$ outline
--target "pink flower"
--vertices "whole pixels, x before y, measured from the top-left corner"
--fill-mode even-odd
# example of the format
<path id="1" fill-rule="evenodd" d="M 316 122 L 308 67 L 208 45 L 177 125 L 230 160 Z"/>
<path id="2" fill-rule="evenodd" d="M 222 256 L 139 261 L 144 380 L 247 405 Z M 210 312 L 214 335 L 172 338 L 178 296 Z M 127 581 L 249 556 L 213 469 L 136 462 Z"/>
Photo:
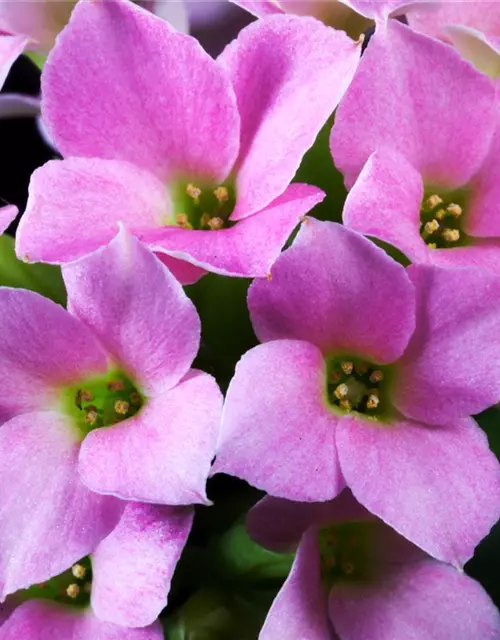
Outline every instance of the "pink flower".
<path id="1" fill-rule="evenodd" d="M 99 541 L 114 528 L 125 504 L 116 498 L 171 505 L 206 503 L 205 484 L 214 452 L 223 398 L 212 376 L 190 368 L 199 346 L 200 324 L 196 310 L 174 277 L 139 241 L 123 232 L 107 247 L 62 269 L 68 295 L 68 311 L 30 291 L 0 288 L 0 420 L 4 422 L 0 430 L 1 515 L 0 520 L 0 590 L 4 595 L 56 575 L 80 558 L 92 552 Z"/>
<path id="2" fill-rule="evenodd" d="M 448 46 L 413 32 L 402 24 L 391 21 L 383 34 L 375 34 L 364 55 L 355 78 L 338 111 L 331 137 L 331 150 L 336 165 L 344 174 L 347 185 L 352 187 L 344 208 L 344 221 L 347 226 L 395 245 L 414 263 L 450 266 L 476 265 L 488 267 L 498 273 L 500 269 L 500 199 L 497 156 L 500 150 L 499 120 L 494 87 L 488 79 L 475 71 Z"/>
<path id="3" fill-rule="evenodd" d="M 0 234 L 2 234 L 16 217 L 18 213 L 18 208 L 12 205 L 8 205 L 0 208 Z"/>
<path id="4" fill-rule="evenodd" d="M 14 594 L 6 604 L 21 602 L 0 628 L 1 640 L 16 640 L 23 638 L 34 640 L 58 639 L 93 640 L 163 640 L 163 633 L 157 617 L 165 606 L 172 576 L 191 528 L 193 508 L 163 507 L 128 502 L 119 524 L 97 547 L 91 556 L 76 563 L 62 574 L 26 591 Z"/>
<path id="5" fill-rule="evenodd" d="M 368 640 L 411 640 L 428 638 L 462 640 L 495 640 L 500 635 L 500 617 L 495 607 L 480 585 L 455 568 L 431 558 L 367 511 L 354 500 L 349 492 L 345 491 L 332 502 L 303 504 L 269 497 L 258 503 L 250 513 L 247 521 L 251 535 L 262 545 L 279 552 L 288 551 L 300 541 L 291 572 L 273 604 L 258 640 L 275 640 L 279 638 L 317 640 Z"/>
<path id="6" fill-rule="evenodd" d="M 345 36 L 311 19 L 279 16 L 249 26 L 215 63 L 191 37 L 174 32 L 166 23 L 125 0 L 80 3 L 46 63 L 43 76 L 43 116 L 56 145 L 68 159 L 48 163 L 33 175 L 28 206 L 19 231 L 17 251 L 25 259 L 64 263 L 98 248 L 113 237 L 120 220 L 155 251 L 162 253 L 183 281 L 193 281 L 204 269 L 236 276 L 266 275 L 299 218 L 325 196 L 317 187 L 290 183 L 303 156 L 343 94 L 356 68 L 361 48 Z M 187 274 L 183 263 L 172 258 L 189 261 Z"/>
<path id="7" fill-rule="evenodd" d="M 358 501 L 400 533 L 435 557 L 461 566 L 498 518 L 500 499 L 500 469 L 483 433 L 470 417 L 497 402 L 500 395 L 500 281 L 489 272 L 473 268 L 456 270 L 414 265 L 407 271 L 365 238 L 335 223 L 322 223 L 311 219 L 303 225 L 293 246 L 282 254 L 273 268 L 271 281 L 258 280 L 250 288 L 248 301 L 253 327 L 262 343 L 243 356 L 227 391 L 214 471 L 236 475 L 275 496 L 298 501 L 326 501 L 336 496 L 348 484 Z"/>

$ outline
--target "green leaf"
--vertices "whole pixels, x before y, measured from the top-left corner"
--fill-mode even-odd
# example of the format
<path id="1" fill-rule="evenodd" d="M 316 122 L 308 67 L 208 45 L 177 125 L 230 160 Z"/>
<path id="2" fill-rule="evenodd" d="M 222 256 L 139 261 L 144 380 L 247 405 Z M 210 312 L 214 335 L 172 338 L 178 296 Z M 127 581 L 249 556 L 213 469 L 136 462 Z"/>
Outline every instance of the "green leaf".
<path id="1" fill-rule="evenodd" d="M 28 289 L 39 293 L 62 305 L 66 304 L 66 293 L 60 267 L 38 263 L 29 264 L 18 260 L 15 254 L 13 238 L 6 235 L 0 235 L 0 286 Z"/>

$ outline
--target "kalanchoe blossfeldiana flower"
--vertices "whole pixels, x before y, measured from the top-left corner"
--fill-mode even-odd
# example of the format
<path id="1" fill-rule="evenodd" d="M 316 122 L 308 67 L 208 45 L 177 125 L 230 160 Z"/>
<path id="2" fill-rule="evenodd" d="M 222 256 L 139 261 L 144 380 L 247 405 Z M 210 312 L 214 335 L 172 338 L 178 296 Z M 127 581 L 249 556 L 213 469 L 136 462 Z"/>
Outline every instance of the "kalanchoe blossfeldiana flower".
<path id="1" fill-rule="evenodd" d="M 257 280 L 250 286 L 248 302 L 253 326 L 262 344 L 248 351 L 238 364 L 226 397 L 214 471 L 233 474 L 278 497 L 299 501 L 328 501 L 348 485 L 361 504 L 436 558 L 462 565 L 498 518 L 500 499 L 500 471 L 484 435 L 470 416 L 496 403 L 500 394 L 500 281 L 487 271 L 472 268 L 459 270 L 414 266 L 406 270 L 363 236 L 333 223 L 323 223 L 310 219 L 303 225 L 292 247 L 284 252 L 273 267 L 272 280 Z"/>
<path id="2" fill-rule="evenodd" d="M 336 165 L 344 174 L 347 185 L 352 187 L 344 211 L 344 221 L 347 226 L 395 245 L 413 262 L 451 266 L 478 265 L 487 267 L 498 273 L 500 269 L 500 210 L 498 192 L 498 155 L 500 147 L 499 121 L 494 88 L 490 80 L 476 71 L 449 46 L 412 31 L 407 27 L 393 21 L 388 24 L 383 35 L 375 34 L 364 55 L 355 78 L 337 114 L 331 137 L 331 150 Z"/>
<path id="3" fill-rule="evenodd" d="M 195 267 L 238 276 L 266 275 L 299 218 L 325 196 L 318 188 L 299 184 L 289 185 L 304 154 L 345 91 L 357 65 L 360 48 L 344 35 L 312 19 L 280 16 L 251 25 L 214 62 L 193 38 L 175 32 L 163 21 L 124 0 L 81 2 L 45 65 L 42 82 L 44 119 L 58 148 L 68 159 L 48 163 L 33 174 L 28 205 L 17 239 L 17 254 L 26 259 L 65 263 L 104 245 L 113 235 L 120 220 L 155 251 L 190 262 L 188 275 L 175 260 L 181 280 L 192 280 Z"/>
<path id="4" fill-rule="evenodd" d="M 250 511 L 247 521 L 250 533 L 256 541 L 274 551 L 288 552 L 298 544 L 297 554 L 289 576 L 273 603 L 258 640 L 274 640 L 278 638 L 293 640 L 366 640 L 371 637 L 380 640 L 450 639 L 457 640 L 496 640 L 500 633 L 500 617 L 494 605 L 480 585 L 455 568 L 431 558 L 360 506 L 347 490 L 331 502 L 306 504 L 266 497 Z"/>
<path id="5" fill-rule="evenodd" d="M 199 346 L 200 324 L 197 312 L 177 281 L 149 250 L 123 231 L 108 246 L 62 270 L 68 294 L 68 311 L 30 291 L 0 288 L 0 433 L 1 512 L 0 517 L 0 585 L 3 596 L 57 574 L 81 557 L 88 555 L 115 525 L 124 503 L 113 496 L 130 500 L 171 505 L 206 503 L 205 482 L 213 458 L 222 402 L 220 391 L 211 376 L 190 368 Z"/>
<path id="6" fill-rule="evenodd" d="M 91 556 L 84 558 L 59 575 L 11 596 L 6 604 L 14 610 L 0 628 L 0 640 L 16 640 L 27 637 L 31 640 L 65 639 L 74 638 L 78 640 L 163 640 L 163 633 L 157 617 L 166 604 L 172 576 L 190 530 L 193 516 L 193 509 L 189 507 L 161 507 L 136 503 L 128 503 L 119 524 L 97 547 Z"/>

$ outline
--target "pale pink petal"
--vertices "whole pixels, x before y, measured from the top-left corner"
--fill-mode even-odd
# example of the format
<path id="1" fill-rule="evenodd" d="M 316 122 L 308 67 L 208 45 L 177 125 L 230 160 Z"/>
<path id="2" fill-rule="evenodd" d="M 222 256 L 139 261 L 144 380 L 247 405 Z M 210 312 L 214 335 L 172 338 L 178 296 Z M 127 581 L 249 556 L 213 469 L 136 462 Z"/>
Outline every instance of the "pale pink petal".
<path id="1" fill-rule="evenodd" d="M 38 49 L 49 50 L 52 45 L 58 33 L 65 25 L 77 0 L 59 0 L 55 1 L 45 0 L 1 0 L 0 5 L 0 30 L 15 34 L 23 34 L 36 43 Z"/>
<path id="2" fill-rule="evenodd" d="M 106 355 L 89 329 L 55 303 L 33 292 L 2 287 L 0 291 L 0 422 L 23 412 L 43 410 L 52 407 L 59 400 L 61 387 L 73 384 L 86 376 L 104 373 L 108 366 Z"/>
<path id="3" fill-rule="evenodd" d="M 499 28 L 494 35 L 486 35 L 480 31 L 469 27 L 458 25 L 451 25 L 445 28 L 445 34 L 464 58 L 472 63 L 478 70 L 492 78 L 498 78 L 500 75 L 500 30 Z M 494 3 L 496 13 L 500 22 L 500 13 L 498 10 L 498 3 Z M 482 13 L 486 17 L 487 13 Z"/>
<path id="4" fill-rule="evenodd" d="M 325 364 L 321 353 L 314 345 L 294 340 L 281 340 L 259 345 L 245 354 L 238 364 L 226 395 L 221 430 L 213 473 L 223 472 L 245 479 L 251 484 L 276 496 L 299 501 L 320 501 L 332 498 L 340 492 L 345 485 L 339 472 L 335 442 L 335 428 L 339 418 L 328 408 L 326 401 Z"/>
<path id="5" fill-rule="evenodd" d="M 401 419 L 385 425 L 354 418 L 344 418 L 337 427 L 337 441 L 341 468 L 348 485 L 359 502 L 405 537 L 435 557 L 460 566 L 472 556 L 475 547 L 497 521 L 500 510 L 500 468 L 494 454 L 489 451 L 487 438 L 472 419 L 457 420 L 447 425 L 432 427 Z"/>
<path id="6" fill-rule="evenodd" d="M 104 2 L 80 2 L 75 9 L 69 27 L 62 33 L 45 66 L 42 85 L 44 119 L 56 145 L 64 155 L 126 160 L 154 173 L 163 180 L 177 178 L 182 175 L 219 181 L 226 177 L 237 156 L 239 145 L 239 117 L 230 81 L 218 66 L 193 38 L 176 32 L 163 20 L 125 0 L 108 0 Z"/>
<path id="7" fill-rule="evenodd" d="M 205 484 L 214 455 L 220 420 L 222 397 L 219 389 L 213 378 L 207 374 L 193 370 L 188 376 L 175 387 L 162 395 L 148 400 L 138 415 L 118 425 L 92 431 L 82 444 L 79 462 L 79 471 L 84 482 L 95 491 L 137 501 L 173 505 L 206 503 Z"/>
<path id="8" fill-rule="evenodd" d="M 497 339 L 500 329 L 500 283 L 498 276 L 483 269 L 449 269 L 419 266 L 409 267 L 410 277 L 415 286 L 417 299 L 417 327 L 407 350 L 398 365 L 391 394 L 392 401 L 405 416 L 431 424 L 442 424 L 458 418 L 479 413 L 497 402 L 500 397 L 500 343 Z"/>
<path id="9" fill-rule="evenodd" d="M 164 20 L 168 21 L 175 30 L 182 33 L 189 33 L 189 26 L 188 3 L 184 0 L 149 0 L 151 2 L 145 3 L 147 9 Z"/>
<path id="10" fill-rule="evenodd" d="M 337 112 L 331 138 L 331 150 L 336 165 L 342 172 L 349 187 L 353 184 L 369 157 L 374 151 L 388 147 L 400 152 L 421 174 L 425 183 L 448 188 L 455 188 L 466 183 L 481 165 L 488 150 L 496 120 L 494 87 L 489 79 L 479 74 L 449 46 L 412 31 L 395 20 L 390 20 L 384 29 L 377 31 L 361 60 L 357 73 Z"/>
<path id="11" fill-rule="evenodd" d="M 156 254 L 159 259 L 182 285 L 188 285 L 196 283 L 200 278 L 206 275 L 207 271 L 197 266 L 186 261 L 174 258 L 166 254 L 158 253 Z"/>
<path id="12" fill-rule="evenodd" d="M 28 42 L 27 38 L 23 36 L 0 35 L 0 89 L 1 89 L 14 62 L 23 51 Z"/>
<path id="13" fill-rule="evenodd" d="M 53 412 L 23 414 L 2 425 L 0 432 L 0 498 L 2 506 L 0 521 L 0 585 L 1 597 L 61 573 L 74 563 L 91 552 L 95 547 L 116 525 L 124 505 L 114 498 L 98 495 L 88 490 L 78 476 L 77 465 L 81 434 L 60 414 Z"/>
<path id="14" fill-rule="evenodd" d="M 381 363 L 391 362 L 402 354 L 414 329 L 414 291 L 405 270 L 371 242 L 362 236 L 335 223 L 307 219 L 301 228 L 293 245 L 282 254 L 272 269 L 270 281 L 256 280 L 250 288 L 248 302 L 254 328 L 261 341 L 289 338 L 294 338 L 312 342 L 326 354 L 336 352 L 356 355 Z"/>
<path id="15" fill-rule="evenodd" d="M 18 208 L 12 205 L 8 205 L 0 208 L 0 234 L 2 234 L 16 217 L 18 213 Z"/>
<path id="16" fill-rule="evenodd" d="M 170 198 L 164 185 L 151 174 L 129 163 L 88 158 L 70 158 L 62 161 L 50 161 L 33 173 L 30 182 L 28 204 L 17 233 L 16 251 L 20 258 L 29 261 L 41 261 L 60 264 L 74 260 L 108 243 L 116 236 L 119 221 L 123 223 L 134 232 L 143 228 L 160 227 L 171 220 Z"/>
<path id="17" fill-rule="evenodd" d="M 164 640 L 163 631 L 159 622 L 142 629 L 131 629 L 104 622 L 96 618 L 91 609 L 80 609 L 68 606 L 64 606 L 50 601 L 36 599 L 27 601 L 18 607 L 1 628 L 0 633 L 1 640 L 18 640 L 22 639 L 31 640 Z"/>
<path id="18" fill-rule="evenodd" d="M 92 581 L 91 602 L 93 611 L 99 619 L 129 627 L 141 627 L 153 623 L 166 605 L 172 577 L 190 531 L 195 510 L 188 508 L 161 507 L 129 502 L 119 524 L 98 546 L 92 555 Z"/>
<path id="19" fill-rule="evenodd" d="M 401 154 L 388 149 L 372 153 L 352 189 L 347 196 L 343 212 L 343 220 L 345 225 L 354 230 L 382 240 L 395 246 L 414 262 L 428 263 L 430 251 L 420 234 L 420 211 L 423 194 L 423 186 L 421 176 Z"/>
<path id="20" fill-rule="evenodd" d="M 200 321 L 194 306 L 184 292 L 180 284 L 156 257 L 134 237 L 122 229 L 119 234 L 109 245 L 82 259 L 63 267 L 63 276 L 68 294 L 68 310 L 92 329 L 120 365 L 133 375 L 146 394 L 158 394 L 172 387 L 187 373 L 198 350 L 200 337 Z"/>
<path id="21" fill-rule="evenodd" d="M 500 617 L 493 603 L 479 584 L 454 568 L 439 562 L 428 560 L 400 566 L 389 571 L 373 585 L 355 587 L 338 585 L 331 590 L 328 605 L 331 621 L 342 640 L 422 640 L 426 639 L 455 640 L 496 640 L 500 635 Z"/>
<path id="22" fill-rule="evenodd" d="M 312 145 L 318 133 L 341 99 L 355 72 L 360 54 L 360 43 L 354 43 L 345 33 L 334 30 L 313 19 L 290 16 L 272 16 L 264 20 L 258 21 L 243 30 L 235 41 L 228 46 L 218 60 L 233 82 L 241 118 L 241 144 L 237 167 L 237 204 L 232 216 L 233 220 L 241 219 L 260 210 L 282 194 L 296 173 L 304 154 Z"/>
<path id="23" fill-rule="evenodd" d="M 260 18 L 272 15 L 285 13 L 281 7 L 279 0 L 230 0 L 235 4 L 241 7 L 256 16 Z"/>
<path id="24" fill-rule="evenodd" d="M 259 636 L 259 640 L 276 640 L 280 639 L 301 640 L 333 640 L 328 621 L 327 608 L 327 595 L 321 582 L 320 574 L 319 553 L 317 542 L 317 534 L 315 529 L 311 529 L 303 537 L 290 573 L 285 583 L 273 603 Z"/>
<path id="25" fill-rule="evenodd" d="M 500 152 L 500 127 L 498 127 L 493 138 L 489 153 L 480 169 L 469 185 L 470 190 L 464 222 L 464 230 L 472 236 L 490 238 L 500 238 L 500 170 L 498 159 Z"/>
<path id="26" fill-rule="evenodd" d="M 216 231 L 199 231 L 174 228 L 139 233 L 141 240 L 158 253 L 163 252 L 175 258 L 185 260 L 199 267 L 219 274 L 240 277 L 265 277 L 280 254 L 283 246 L 298 223 L 300 218 L 308 212 L 325 197 L 324 192 L 313 186 L 302 184 L 291 184 L 284 193 L 260 212 L 240 221 L 232 227 Z"/>
<path id="27" fill-rule="evenodd" d="M 438 249 L 429 251 L 428 258 L 429 263 L 436 266 L 453 268 L 462 267 L 474 267 L 486 269 L 496 274 L 500 274 L 500 239 L 487 238 L 489 239 L 475 238 L 471 240 L 472 244 L 451 249 Z"/>

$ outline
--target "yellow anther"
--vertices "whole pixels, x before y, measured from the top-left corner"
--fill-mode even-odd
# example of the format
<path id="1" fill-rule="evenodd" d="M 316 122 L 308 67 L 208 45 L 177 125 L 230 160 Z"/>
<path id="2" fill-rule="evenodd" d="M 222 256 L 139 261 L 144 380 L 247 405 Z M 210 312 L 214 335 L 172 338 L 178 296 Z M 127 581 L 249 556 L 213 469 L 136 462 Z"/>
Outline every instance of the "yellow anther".
<path id="1" fill-rule="evenodd" d="M 429 249 L 437 249 L 437 244 L 435 243 L 430 243 L 427 245 Z"/>
<path id="2" fill-rule="evenodd" d="M 186 194 L 194 200 L 197 201 L 202 193 L 201 189 L 190 183 L 186 186 Z"/>
<path id="3" fill-rule="evenodd" d="M 376 384 L 380 382 L 384 379 L 384 375 L 382 371 L 378 370 L 375 370 L 370 374 L 369 379 L 372 383 Z"/>
<path id="4" fill-rule="evenodd" d="M 380 401 L 379 397 L 374 393 L 371 393 L 368 397 L 366 405 L 368 409 L 372 410 L 376 409 L 379 405 Z"/>
<path id="5" fill-rule="evenodd" d="M 114 404 L 114 409 L 117 414 L 122 415 L 126 415 L 130 407 L 130 406 L 129 402 L 122 400 L 117 400 Z"/>
<path id="6" fill-rule="evenodd" d="M 460 238 L 460 233 L 458 229 L 454 229 L 446 228 L 442 230 L 442 236 L 445 241 L 450 242 L 457 242 Z"/>
<path id="7" fill-rule="evenodd" d="M 437 231 L 440 227 L 439 223 L 435 218 L 424 225 L 424 232 L 430 235 Z"/>
<path id="8" fill-rule="evenodd" d="M 425 201 L 424 205 L 424 209 L 425 209 L 430 212 L 432 210 L 443 202 L 439 195 L 435 194 L 433 194 Z"/>
<path id="9" fill-rule="evenodd" d="M 99 416 L 97 409 L 95 406 L 92 405 L 86 408 L 86 413 L 84 421 L 86 425 L 93 426 L 97 423 Z"/>
<path id="10" fill-rule="evenodd" d="M 442 221 L 447 215 L 447 211 L 444 209 L 439 209 L 435 215 L 435 218 L 438 220 Z"/>
<path id="11" fill-rule="evenodd" d="M 74 564 L 71 569 L 72 573 L 75 578 L 80 579 L 84 578 L 86 574 L 86 569 L 83 565 L 79 564 Z"/>
<path id="12" fill-rule="evenodd" d="M 114 380 L 109 382 L 108 381 L 107 388 L 109 391 L 114 392 L 123 391 L 125 388 L 124 382 L 121 380 Z"/>
<path id="13" fill-rule="evenodd" d="M 220 186 L 215 189 L 213 193 L 219 203 L 223 203 L 227 201 L 229 197 L 229 193 L 227 188 L 223 186 Z"/>
<path id="14" fill-rule="evenodd" d="M 129 399 L 131 404 L 136 407 L 140 406 L 142 404 L 142 400 L 141 396 L 137 391 L 136 393 L 135 391 L 130 394 Z"/>
<path id="15" fill-rule="evenodd" d="M 81 390 L 80 393 L 80 397 L 82 402 L 89 402 L 93 400 L 94 396 L 91 390 Z"/>
<path id="16" fill-rule="evenodd" d="M 348 361 L 345 361 L 341 363 L 341 368 L 343 372 L 347 375 L 349 375 L 353 372 L 354 368 L 354 366 L 352 362 Z"/>
<path id="17" fill-rule="evenodd" d="M 208 226 L 211 218 L 209 214 L 205 213 L 203 213 L 200 219 L 200 228 L 207 226 Z"/>
<path id="18" fill-rule="evenodd" d="M 74 584 L 71 584 L 67 587 L 66 592 L 67 596 L 73 599 L 74 599 L 79 595 L 80 589 L 78 585 L 73 583 Z"/>
<path id="19" fill-rule="evenodd" d="M 343 410 L 347 411 L 351 411 L 352 409 L 352 405 L 350 401 L 348 399 L 344 398 L 345 399 L 340 400 L 339 405 Z"/>
<path id="20" fill-rule="evenodd" d="M 460 217 L 462 213 L 462 209 L 459 205 L 455 203 L 452 203 L 447 206 L 446 211 L 451 215 L 456 218 Z"/>
<path id="21" fill-rule="evenodd" d="M 190 223 L 188 217 L 185 213 L 180 213 L 176 214 L 176 223 L 178 227 L 186 229 L 192 229 L 192 225 Z"/>
<path id="22" fill-rule="evenodd" d="M 222 218 L 218 217 L 214 217 L 209 220 L 208 225 L 211 230 L 217 230 L 222 229 L 224 225 L 224 221 Z"/>
<path id="23" fill-rule="evenodd" d="M 348 386 L 344 383 L 337 386 L 334 392 L 335 397 L 340 400 L 346 397 L 348 393 Z"/>

